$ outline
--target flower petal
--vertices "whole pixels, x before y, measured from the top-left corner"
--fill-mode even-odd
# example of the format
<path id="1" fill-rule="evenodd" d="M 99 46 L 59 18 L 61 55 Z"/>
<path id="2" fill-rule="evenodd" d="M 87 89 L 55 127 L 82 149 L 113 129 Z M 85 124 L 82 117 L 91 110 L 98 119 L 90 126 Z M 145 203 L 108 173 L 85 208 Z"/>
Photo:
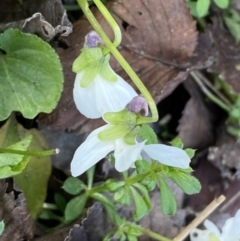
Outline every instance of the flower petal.
<path id="1" fill-rule="evenodd" d="M 145 145 L 143 148 L 144 151 L 153 159 L 158 161 L 163 164 L 170 166 L 181 168 L 185 169 L 189 167 L 190 159 L 184 150 L 174 147 L 161 144 L 151 144 L 149 145 Z"/>
<path id="2" fill-rule="evenodd" d="M 93 131 L 88 137 L 79 147 L 76 151 L 74 155 L 73 159 L 71 163 L 71 170 L 72 176 L 78 176 L 80 175 L 90 168 L 90 167 L 94 165 L 100 160 L 105 157 L 108 153 L 114 150 L 114 142 L 104 142 L 100 141 L 97 137 L 97 134 L 108 126 L 109 125 L 105 125 L 105 126 L 99 128 Z"/>
<path id="3" fill-rule="evenodd" d="M 192 230 L 190 234 L 190 240 L 193 241 L 209 241 L 209 236 L 210 232 L 207 230 L 201 230 L 196 228 Z"/>
<path id="4" fill-rule="evenodd" d="M 220 237 L 220 230 L 218 228 L 214 223 L 209 220 L 205 220 L 204 225 L 206 228 L 210 233 L 214 233 L 217 237 Z"/>
<path id="5" fill-rule="evenodd" d="M 117 171 L 122 172 L 127 170 L 131 167 L 132 167 L 135 161 L 142 158 L 141 157 L 140 154 L 145 143 L 145 142 L 138 143 L 135 145 L 129 145 L 124 142 L 123 139 L 119 139 L 115 141 L 115 150 L 114 154 L 115 158 L 115 167 Z"/>
<path id="6" fill-rule="evenodd" d="M 76 75 L 73 92 L 74 101 L 78 110 L 85 116 L 89 118 L 93 118 L 93 119 L 102 117 L 101 116 L 101 114 L 97 108 L 96 101 L 95 85 L 94 81 L 91 85 L 86 88 L 82 88 L 80 85 L 81 80 L 83 73 L 81 72 Z"/>
<path id="7" fill-rule="evenodd" d="M 240 209 L 239 209 L 236 214 L 235 217 L 231 218 L 228 219 L 222 229 L 222 232 L 221 239 L 225 241 L 239 241 L 240 239 Z"/>
<path id="8" fill-rule="evenodd" d="M 104 81 L 98 74 L 96 78 L 95 78 L 96 98 L 96 102 L 97 108 L 102 114 L 106 112 L 116 112 L 121 110 L 125 108 L 126 106 L 137 94 L 133 88 L 119 76 L 117 75 L 118 77 L 118 82 L 114 82 Z"/>

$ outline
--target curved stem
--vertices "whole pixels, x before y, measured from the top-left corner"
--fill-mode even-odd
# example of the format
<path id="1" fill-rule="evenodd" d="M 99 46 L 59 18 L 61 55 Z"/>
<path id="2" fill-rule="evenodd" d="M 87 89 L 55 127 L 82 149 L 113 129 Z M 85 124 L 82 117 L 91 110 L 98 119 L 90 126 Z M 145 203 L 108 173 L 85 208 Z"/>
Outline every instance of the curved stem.
<path id="1" fill-rule="evenodd" d="M 152 97 L 149 92 L 140 79 L 128 63 L 123 57 L 110 40 L 102 28 L 99 24 L 94 16 L 90 10 L 89 11 L 88 5 L 86 0 L 77 0 L 82 10 L 90 23 L 94 29 L 100 36 L 112 54 L 127 73 L 135 84 L 144 97 L 147 101 L 152 114 L 152 117 L 143 117 L 138 119 L 138 124 L 148 123 L 155 122 L 158 120 L 158 113 L 156 105 Z"/>
<path id="2" fill-rule="evenodd" d="M 28 156 L 48 156 L 52 155 L 57 154 L 59 153 L 59 149 L 53 149 L 45 151 L 24 151 L 11 149 L 5 148 L 0 148 L 0 153 L 5 153 L 21 155 Z"/>
<path id="3" fill-rule="evenodd" d="M 95 4 L 98 8 L 104 17 L 111 27 L 114 33 L 115 37 L 113 44 L 116 48 L 117 47 L 120 45 L 122 38 L 121 30 L 120 29 L 116 21 L 115 20 L 104 5 L 100 0 L 93 0 Z M 103 53 L 106 54 L 106 53 L 107 52 Z"/>

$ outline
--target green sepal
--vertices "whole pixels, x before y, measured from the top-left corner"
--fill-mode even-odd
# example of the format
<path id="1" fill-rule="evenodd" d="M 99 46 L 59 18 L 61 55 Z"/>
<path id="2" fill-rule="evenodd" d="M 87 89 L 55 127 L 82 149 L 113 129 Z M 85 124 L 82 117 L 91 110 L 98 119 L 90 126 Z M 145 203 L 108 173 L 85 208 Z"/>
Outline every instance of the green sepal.
<path id="1" fill-rule="evenodd" d="M 229 4 L 229 0 L 213 0 L 218 7 L 222 9 L 226 9 L 227 8 Z"/>
<path id="2" fill-rule="evenodd" d="M 108 128 L 98 133 L 98 139 L 102 141 L 112 141 L 117 139 L 122 138 L 130 131 L 129 128 L 129 127 L 121 125 L 119 126 L 111 126 Z"/>
<path id="3" fill-rule="evenodd" d="M 171 190 L 166 182 L 162 177 L 159 176 L 157 177 L 160 189 L 160 198 L 162 211 L 164 215 L 173 215 L 175 214 L 177 210 L 177 206 L 175 198 Z"/>
<path id="4" fill-rule="evenodd" d="M 109 63 L 110 58 L 110 54 L 107 54 L 105 57 L 104 61 L 102 65 L 99 73 L 101 77 L 105 80 L 109 82 L 117 82 L 118 78 L 117 75 L 110 66 Z"/>
<path id="5" fill-rule="evenodd" d="M 127 134 L 125 135 L 123 139 L 126 144 L 131 145 L 135 145 L 136 143 L 136 136 L 138 136 L 140 132 L 140 126 L 137 126 Z"/>
<path id="6" fill-rule="evenodd" d="M 184 151 L 186 152 L 190 159 L 194 157 L 195 153 L 196 150 L 190 148 L 186 148 Z"/>
<path id="7" fill-rule="evenodd" d="M 148 206 L 147 204 L 140 194 L 135 189 L 133 186 L 130 186 L 130 189 L 134 200 L 135 206 L 135 212 L 133 214 L 134 220 L 137 221 L 139 220 L 146 215 L 150 211 Z"/>
<path id="8" fill-rule="evenodd" d="M 140 137 L 144 140 L 148 140 L 146 142 L 147 146 L 149 144 L 158 144 L 158 140 L 156 135 L 154 131 L 150 126 L 146 124 L 142 124 L 141 127 L 140 133 Z"/>
<path id="9" fill-rule="evenodd" d="M 120 188 L 116 193 L 115 191 L 114 198 L 113 196 L 115 202 L 119 203 L 126 206 L 129 206 L 131 202 L 131 199 L 130 190 L 128 186 L 127 186 Z"/>
<path id="10" fill-rule="evenodd" d="M 178 148 L 183 149 L 184 145 L 182 141 L 179 137 L 177 137 L 173 139 L 170 143 L 171 145 Z"/>
<path id="11" fill-rule="evenodd" d="M 104 62 L 104 56 L 100 47 L 95 47 L 97 48 L 84 48 L 78 58 L 73 62 L 72 71 L 76 73 L 78 73 L 85 70 L 85 69 L 91 67 L 89 66 L 93 66 L 98 65 L 98 63 Z"/>
<path id="12" fill-rule="evenodd" d="M 64 213 L 65 221 L 67 223 L 76 219 L 83 213 L 88 197 L 86 193 L 84 193 L 72 199 L 67 203 L 66 208 Z"/>
<path id="13" fill-rule="evenodd" d="M 118 112 L 108 112 L 103 115 L 105 121 L 113 125 L 124 125 L 131 126 L 131 127 L 136 125 L 136 123 L 137 115 L 134 113 L 125 109 Z"/>
<path id="14" fill-rule="evenodd" d="M 79 194 L 82 190 L 86 189 L 86 185 L 79 179 L 74 177 L 70 177 L 68 178 L 67 178 L 62 187 L 64 190 L 65 191 L 70 194 L 75 195 Z"/>
<path id="15" fill-rule="evenodd" d="M 94 80 L 94 79 L 99 72 L 102 64 L 100 63 L 102 62 L 100 62 L 96 63 L 97 64 L 91 66 L 91 67 L 86 68 L 83 72 L 83 74 L 81 78 L 80 85 L 82 88 L 86 88 L 91 85 L 91 84 Z"/>
<path id="16" fill-rule="evenodd" d="M 173 167 L 171 171 L 171 168 L 168 174 L 168 177 L 172 179 L 184 192 L 185 193 L 189 195 L 195 194 L 200 192 L 201 188 L 201 185 L 199 181 L 194 177 L 190 174 L 185 172 L 180 169 L 175 169 Z"/>

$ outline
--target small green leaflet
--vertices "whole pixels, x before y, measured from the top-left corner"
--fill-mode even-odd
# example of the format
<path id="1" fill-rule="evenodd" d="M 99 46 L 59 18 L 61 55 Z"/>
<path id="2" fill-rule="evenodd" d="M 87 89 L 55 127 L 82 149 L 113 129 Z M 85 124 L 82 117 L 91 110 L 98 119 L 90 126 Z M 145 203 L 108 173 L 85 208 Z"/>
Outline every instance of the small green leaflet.
<path id="1" fill-rule="evenodd" d="M 31 119 L 41 112 L 50 113 L 56 106 L 61 94 L 63 87 L 63 78 L 62 67 L 58 56 L 48 43 L 45 42 L 40 38 L 35 35 L 22 33 L 19 29 L 9 29 L 0 35 L 0 110 L 0 120 L 4 120 L 9 117 L 12 111 L 20 111 L 25 118 L 29 118 Z"/>
<path id="2" fill-rule="evenodd" d="M 229 4 L 229 0 L 213 0 L 218 7 L 224 9 L 226 9 L 227 8 Z"/>
<path id="3" fill-rule="evenodd" d="M 149 125 L 143 124 L 142 123 L 140 132 L 140 136 L 143 140 L 147 140 L 146 144 L 158 144 L 158 140 L 156 135 L 152 128 Z"/>
<path id="4" fill-rule="evenodd" d="M 84 190 L 85 187 L 86 189 L 86 185 L 79 179 L 74 177 L 71 177 L 67 178 L 62 187 L 66 192 L 70 194 L 75 195 L 79 194 L 82 190 Z"/>

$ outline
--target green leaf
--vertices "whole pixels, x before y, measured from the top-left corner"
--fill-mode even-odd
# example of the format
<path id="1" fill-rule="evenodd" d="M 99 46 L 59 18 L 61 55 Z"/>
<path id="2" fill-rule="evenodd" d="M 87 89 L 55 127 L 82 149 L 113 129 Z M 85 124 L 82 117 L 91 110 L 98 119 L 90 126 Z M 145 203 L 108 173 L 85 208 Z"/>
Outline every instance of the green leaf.
<path id="1" fill-rule="evenodd" d="M 198 0 L 196 6 L 196 10 L 199 18 L 200 17 L 205 17 L 203 16 L 207 15 L 210 5 L 210 0 Z"/>
<path id="2" fill-rule="evenodd" d="M 190 12 L 192 16 L 197 17 L 198 17 L 198 12 L 197 14 L 196 6 L 197 2 L 187 1 L 186 3 L 188 8 L 190 8 Z"/>
<path id="3" fill-rule="evenodd" d="M 52 167 L 51 160 L 50 156 L 36 157 L 38 156 L 32 156 L 26 167 L 21 173 L 14 177 L 14 180 L 18 186 L 23 192 L 26 198 L 29 209 L 31 214 L 34 219 L 36 219 L 38 215 L 42 208 L 42 206 L 46 198 L 47 192 L 48 181 L 51 174 Z M 27 130 L 25 129 L 18 124 L 18 131 L 20 138 L 30 133 L 33 137 L 32 143 L 30 144 L 29 149 L 31 151 L 39 151 L 48 149 L 48 145 L 43 135 L 37 129 Z"/>
<path id="4" fill-rule="evenodd" d="M 170 143 L 171 145 L 178 148 L 183 149 L 184 146 L 182 140 L 178 137 L 174 138 Z"/>
<path id="5" fill-rule="evenodd" d="M 25 34 L 17 29 L 9 29 L 0 35 L 0 62 L 0 110 L 0 120 L 5 120 L 10 115 L 12 111 L 20 111 L 25 118 L 34 118 L 38 113 L 43 112 L 50 113 L 55 107 L 60 97 L 63 86 L 63 76 L 61 64 L 58 56 L 54 51 L 49 44 L 45 42 L 40 38 L 35 35 Z"/>
<path id="6" fill-rule="evenodd" d="M 13 167 L 20 163 L 24 157 L 23 155 L 8 153 L 0 153 L 0 168 L 7 166 L 9 166 Z M 29 135 L 20 141 L 14 144 L 7 147 L 6 149 L 14 150 L 27 151 L 28 148 L 32 140 L 32 135 Z"/>
<path id="7" fill-rule="evenodd" d="M 86 185 L 79 179 L 74 177 L 71 177 L 67 178 L 62 187 L 66 192 L 70 194 L 75 195 L 79 194 L 80 192 L 86 188 Z"/>
<path id="8" fill-rule="evenodd" d="M 148 205 L 142 197 L 135 189 L 132 185 L 130 188 L 130 189 L 132 193 L 135 204 L 135 207 L 136 209 L 133 215 L 135 221 L 137 221 L 141 219 L 143 217 L 148 213 L 149 213 L 150 210 Z"/>
<path id="9" fill-rule="evenodd" d="M 162 210 L 164 215 L 173 215 L 175 214 L 177 210 L 177 206 L 175 198 L 171 190 L 164 179 L 163 178 L 158 176 L 158 181 L 160 189 L 160 197 Z"/>
<path id="10" fill-rule="evenodd" d="M 76 219 L 83 213 L 86 202 L 88 198 L 89 197 L 85 194 L 87 193 L 83 193 L 83 194 L 74 198 L 68 202 L 66 207 L 64 215 L 65 217 L 65 222 L 69 222 L 74 220 Z"/>
<path id="11" fill-rule="evenodd" d="M 156 135 L 154 131 L 149 125 L 143 124 L 142 123 L 140 132 L 140 136 L 143 140 L 147 140 L 146 143 L 147 144 L 158 144 L 158 140 Z"/>
<path id="12" fill-rule="evenodd" d="M 61 212 L 65 212 L 64 211 L 66 207 L 67 202 L 65 198 L 62 194 L 58 193 L 55 193 L 54 196 L 54 200 L 58 208 Z"/>
<path id="13" fill-rule="evenodd" d="M 38 217 L 39 219 L 46 220 L 56 220 L 62 222 L 62 217 L 54 213 L 53 211 L 45 209 L 46 210 L 42 210 Z"/>
<path id="14" fill-rule="evenodd" d="M 220 8 L 225 9 L 227 8 L 229 4 L 229 0 L 214 0 L 215 4 Z"/>
<path id="15" fill-rule="evenodd" d="M 5 227 L 5 226 L 3 219 L 0 223 L 0 234 L 1 236 L 3 232 Z"/>
<path id="16" fill-rule="evenodd" d="M 225 12 L 223 17 L 226 24 L 229 30 L 235 39 L 237 43 L 240 41 L 240 15 L 236 10 L 232 9 L 229 10 Z"/>
<path id="17" fill-rule="evenodd" d="M 184 172 L 179 169 L 180 170 L 170 171 L 168 175 L 185 193 L 190 195 L 193 194 L 199 193 L 201 189 L 201 185 L 199 181 L 194 177 L 189 174 Z"/>
<path id="18" fill-rule="evenodd" d="M 124 181 L 117 181 L 116 183 L 116 181 L 112 179 L 108 179 L 105 183 L 105 185 L 107 189 L 109 192 L 113 192 L 120 188 L 121 187 L 125 185 Z"/>
<path id="19" fill-rule="evenodd" d="M 151 201 L 149 195 L 148 191 L 145 186 L 139 183 L 136 183 L 132 185 L 137 188 L 143 195 L 143 199 L 145 202 L 147 206 L 149 211 L 152 209 Z"/>

